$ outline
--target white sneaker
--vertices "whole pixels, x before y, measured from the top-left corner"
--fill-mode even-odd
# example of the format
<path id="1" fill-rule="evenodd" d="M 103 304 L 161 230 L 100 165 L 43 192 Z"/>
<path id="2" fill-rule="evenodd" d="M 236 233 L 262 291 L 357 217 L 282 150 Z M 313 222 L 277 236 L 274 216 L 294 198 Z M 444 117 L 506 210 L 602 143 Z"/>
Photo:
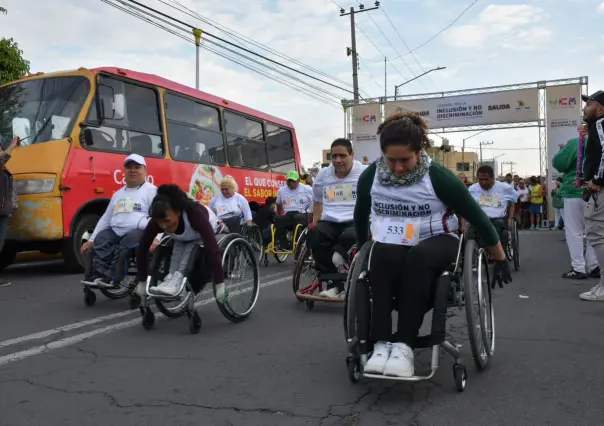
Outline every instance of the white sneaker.
<path id="1" fill-rule="evenodd" d="M 372 374 L 383 374 L 385 366 L 390 356 L 392 345 L 391 343 L 383 341 L 379 341 L 374 345 L 374 349 L 371 356 L 364 367 L 364 372 Z"/>
<path id="2" fill-rule="evenodd" d="M 176 296 L 182 284 L 183 276 L 180 272 L 175 272 L 172 277 L 168 280 L 163 281 L 162 283 L 155 287 L 153 287 L 153 291 L 157 293 L 169 296 Z"/>
<path id="3" fill-rule="evenodd" d="M 579 296 L 582 300 L 591 301 L 604 301 L 604 285 L 600 284 L 597 285 L 587 292 L 583 293 Z"/>
<path id="4" fill-rule="evenodd" d="M 340 293 L 337 287 L 333 287 L 333 288 L 320 292 L 319 294 L 321 297 L 332 298 L 338 297 L 339 292 Z"/>
<path id="5" fill-rule="evenodd" d="M 227 293 L 225 284 L 224 283 L 220 283 L 215 285 L 215 297 L 217 301 L 223 304 L 225 303 L 228 297 L 228 293 Z"/>
<path id="6" fill-rule="evenodd" d="M 144 281 L 139 281 L 135 289 L 135 294 L 137 294 L 141 299 L 145 297 L 146 293 L 146 282 Z"/>
<path id="7" fill-rule="evenodd" d="M 388 376 L 405 377 L 410 377 L 414 375 L 414 356 L 413 351 L 410 347 L 403 343 L 394 343 L 392 346 L 391 354 L 385 366 L 383 374 Z"/>

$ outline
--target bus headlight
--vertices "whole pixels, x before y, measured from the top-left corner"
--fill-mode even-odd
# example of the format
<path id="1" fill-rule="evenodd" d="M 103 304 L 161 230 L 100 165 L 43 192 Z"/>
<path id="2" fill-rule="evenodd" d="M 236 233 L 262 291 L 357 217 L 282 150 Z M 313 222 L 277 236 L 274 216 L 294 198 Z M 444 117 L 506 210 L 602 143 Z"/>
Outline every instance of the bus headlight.
<path id="1" fill-rule="evenodd" d="M 18 194 L 35 194 L 48 193 L 52 192 L 55 184 L 55 178 L 44 178 L 40 179 L 14 179 L 14 186 Z"/>

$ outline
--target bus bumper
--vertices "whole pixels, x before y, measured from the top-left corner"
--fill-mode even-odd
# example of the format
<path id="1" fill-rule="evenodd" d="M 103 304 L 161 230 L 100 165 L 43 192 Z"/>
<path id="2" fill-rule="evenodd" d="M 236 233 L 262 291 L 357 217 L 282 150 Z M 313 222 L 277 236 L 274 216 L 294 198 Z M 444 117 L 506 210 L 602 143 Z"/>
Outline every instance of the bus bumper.
<path id="1" fill-rule="evenodd" d="M 19 197 L 19 203 L 17 211 L 13 214 L 9 220 L 6 239 L 18 242 L 61 240 L 63 236 L 62 202 L 60 197 L 40 197 L 23 199 L 23 197 Z"/>

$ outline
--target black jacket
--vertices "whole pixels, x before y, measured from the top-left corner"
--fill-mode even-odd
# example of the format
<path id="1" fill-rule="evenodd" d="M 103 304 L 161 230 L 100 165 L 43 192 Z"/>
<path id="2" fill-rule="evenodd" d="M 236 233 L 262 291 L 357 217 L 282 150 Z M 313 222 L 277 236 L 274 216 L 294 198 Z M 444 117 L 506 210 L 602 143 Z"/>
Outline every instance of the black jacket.
<path id="1" fill-rule="evenodd" d="M 276 212 L 268 206 L 265 205 L 259 209 L 255 215 L 254 221 L 258 227 L 262 230 L 269 227 L 270 225 L 274 223 L 274 219 L 276 215 Z"/>
<path id="2" fill-rule="evenodd" d="M 586 182 L 593 180 L 594 184 L 601 186 L 604 186 L 604 158 L 603 154 L 604 148 L 604 117 L 600 117 L 594 122 L 589 124 L 588 131 L 588 138 L 583 165 L 583 176 Z"/>

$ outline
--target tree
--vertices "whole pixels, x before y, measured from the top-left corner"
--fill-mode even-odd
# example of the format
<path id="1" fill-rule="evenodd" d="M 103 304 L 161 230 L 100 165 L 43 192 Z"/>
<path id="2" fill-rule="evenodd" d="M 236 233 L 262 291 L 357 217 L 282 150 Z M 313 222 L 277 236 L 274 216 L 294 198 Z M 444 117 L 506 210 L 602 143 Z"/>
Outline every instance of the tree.
<path id="1" fill-rule="evenodd" d="M 318 162 L 314 162 L 311 167 L 308 168 L 307 171 L 311 176 L 316 177 L 318 173 L 321 168 L 321 162 L 317 161 Z"/>
<path id="2" fill-rule="evenodd" d="M 8 39 L 2 38 L 0 41 L 0 85 L 16 80 L 29 72 L 31 63 L 23 58 L 23 51 L 20 50 L 17 43 L 12 38 Z M 0 7 L 0 14 L 6 14 L 7 10 L 4 8 Z"/>

